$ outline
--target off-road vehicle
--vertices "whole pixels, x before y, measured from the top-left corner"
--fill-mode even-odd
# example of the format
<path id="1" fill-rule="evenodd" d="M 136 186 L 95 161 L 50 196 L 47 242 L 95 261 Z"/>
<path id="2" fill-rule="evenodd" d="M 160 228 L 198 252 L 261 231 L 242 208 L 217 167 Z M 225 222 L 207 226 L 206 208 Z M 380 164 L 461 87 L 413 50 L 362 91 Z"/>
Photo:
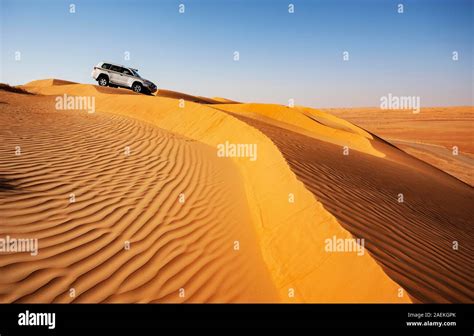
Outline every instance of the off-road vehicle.
<path id="1" fill-rule="evenodd" d="M 101 62 L 95 66 L 92 72 L 92 77 L 97 81 L 100 86 L 105 86 L 129 88 L 138 93 L 152 93 L 157 91 L 157 86 L 150 81 L 143 78 L 138 74 L 138 70 L 109 62 Z"/>

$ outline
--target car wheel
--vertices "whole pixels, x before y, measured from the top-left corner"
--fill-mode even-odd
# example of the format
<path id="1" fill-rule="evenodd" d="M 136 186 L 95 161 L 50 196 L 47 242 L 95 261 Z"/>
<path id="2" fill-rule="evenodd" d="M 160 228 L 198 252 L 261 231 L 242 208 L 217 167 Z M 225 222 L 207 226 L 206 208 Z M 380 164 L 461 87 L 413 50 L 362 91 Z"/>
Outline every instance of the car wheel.
<path id="1" fill-rule="evenodd" d="M 138 93 L 141 93 L 143 90 L 143 88 L 141 84 L 139 83 L 134 83 L 132 86 L 132 90 Z"/>
<path id="2" fill-rule="evenodd" d="M 99 85 L 102 86 L 108 86 L 109 82 L 108 78 L 104 76 L 103 76 L 99 78 L 98 81 Z"/>

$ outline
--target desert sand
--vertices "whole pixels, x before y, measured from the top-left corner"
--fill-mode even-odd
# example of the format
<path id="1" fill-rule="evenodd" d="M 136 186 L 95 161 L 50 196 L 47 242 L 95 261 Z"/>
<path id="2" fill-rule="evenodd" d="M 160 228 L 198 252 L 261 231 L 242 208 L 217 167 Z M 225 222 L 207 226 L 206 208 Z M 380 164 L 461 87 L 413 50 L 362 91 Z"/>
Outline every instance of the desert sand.
<path id="1" fill-rule="evenodd" d="M 459 107 L 443 107 L 421 108 L 420 113 L 404 110 L 383 110 L 376 108 L 356 108 L 348 109 L 343 108 L 323 109 L 323 111 L 333 114 L 360 126 L 373 133 L 410 154 L 454 176 L 469 185 L 474 186 L 474 178 L 472 174 L 474 162 L 474 106 L 461 106 Z M 458 149 L 457 153 L 453 153 L 454 145 Z"/>
<path id="2" fill-rule="evenodd" d="M 0 236 L 39 238 L 39 252 L 36 257 L 26 253 L 0 253 L 0 302 L 401 302 L 472 302 L 473 191 L 470 186 L 390 145 L 370 132 L 325 112 L 302 107 L 291 108 L 268 104 L 242 104 L 221 98 L 204 98 L 161 89 L 156 96 L 144 96 L 122 89 L 104 88 L 58 80 L 39 80 L 21 87 L 31 95 L 0 91 L 0 138 Z M 64 94 L 95 97 L 96 113 L 55 109 L 55 98 Z M 244 157 L 221 158 L 216 155 L 216 146 L 226 142 L 258 145 L 258 159 L 254 161 Z M 333 237 L 365 239 L 366 254 L 327 252 L 325 240 Z M 398 193 L 404 193 L 404 203 L 397 202 Z M 459 243 L 457 251 L 452 248 L 453 240 Z"/>

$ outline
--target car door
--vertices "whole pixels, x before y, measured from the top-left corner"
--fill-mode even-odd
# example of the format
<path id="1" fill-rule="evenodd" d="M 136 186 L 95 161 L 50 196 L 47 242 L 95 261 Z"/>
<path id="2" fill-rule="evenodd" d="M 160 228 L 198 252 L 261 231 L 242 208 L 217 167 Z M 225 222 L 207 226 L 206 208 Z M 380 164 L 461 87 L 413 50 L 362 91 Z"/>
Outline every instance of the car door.
<path id="1" fill-rule="evenodd" d="M 110 73 L 110 77 L 109 79 L 111 83 L 119 85 L 123 85 L 123 81 L 122 77 L 123 77 L 122 71 L 122 67 L 114 65 L 111 65 L 109 73 Z"/>
<path id="2" fill-rule="evenodd" d="M 134 81 L 134 77 L 132 72 L 128 69 L 126 68 L 122 68 L 122 72 L 123 76 L 122 75 L 123 84 L 124 86 L 132 88 L 131 87 Z"/>

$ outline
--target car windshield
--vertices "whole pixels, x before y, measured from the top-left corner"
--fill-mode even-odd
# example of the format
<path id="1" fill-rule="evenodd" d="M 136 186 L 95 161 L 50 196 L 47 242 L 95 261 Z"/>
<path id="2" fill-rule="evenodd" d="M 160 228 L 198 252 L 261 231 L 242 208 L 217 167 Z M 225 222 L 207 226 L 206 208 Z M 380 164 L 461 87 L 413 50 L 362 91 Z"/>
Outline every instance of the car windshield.
<path id="1" fill-rule="evenodd" d="M 138 72 L 132 69 L 130 69 L 135 77 L 141 78 L 141 77 L 138 73 Z"/>

